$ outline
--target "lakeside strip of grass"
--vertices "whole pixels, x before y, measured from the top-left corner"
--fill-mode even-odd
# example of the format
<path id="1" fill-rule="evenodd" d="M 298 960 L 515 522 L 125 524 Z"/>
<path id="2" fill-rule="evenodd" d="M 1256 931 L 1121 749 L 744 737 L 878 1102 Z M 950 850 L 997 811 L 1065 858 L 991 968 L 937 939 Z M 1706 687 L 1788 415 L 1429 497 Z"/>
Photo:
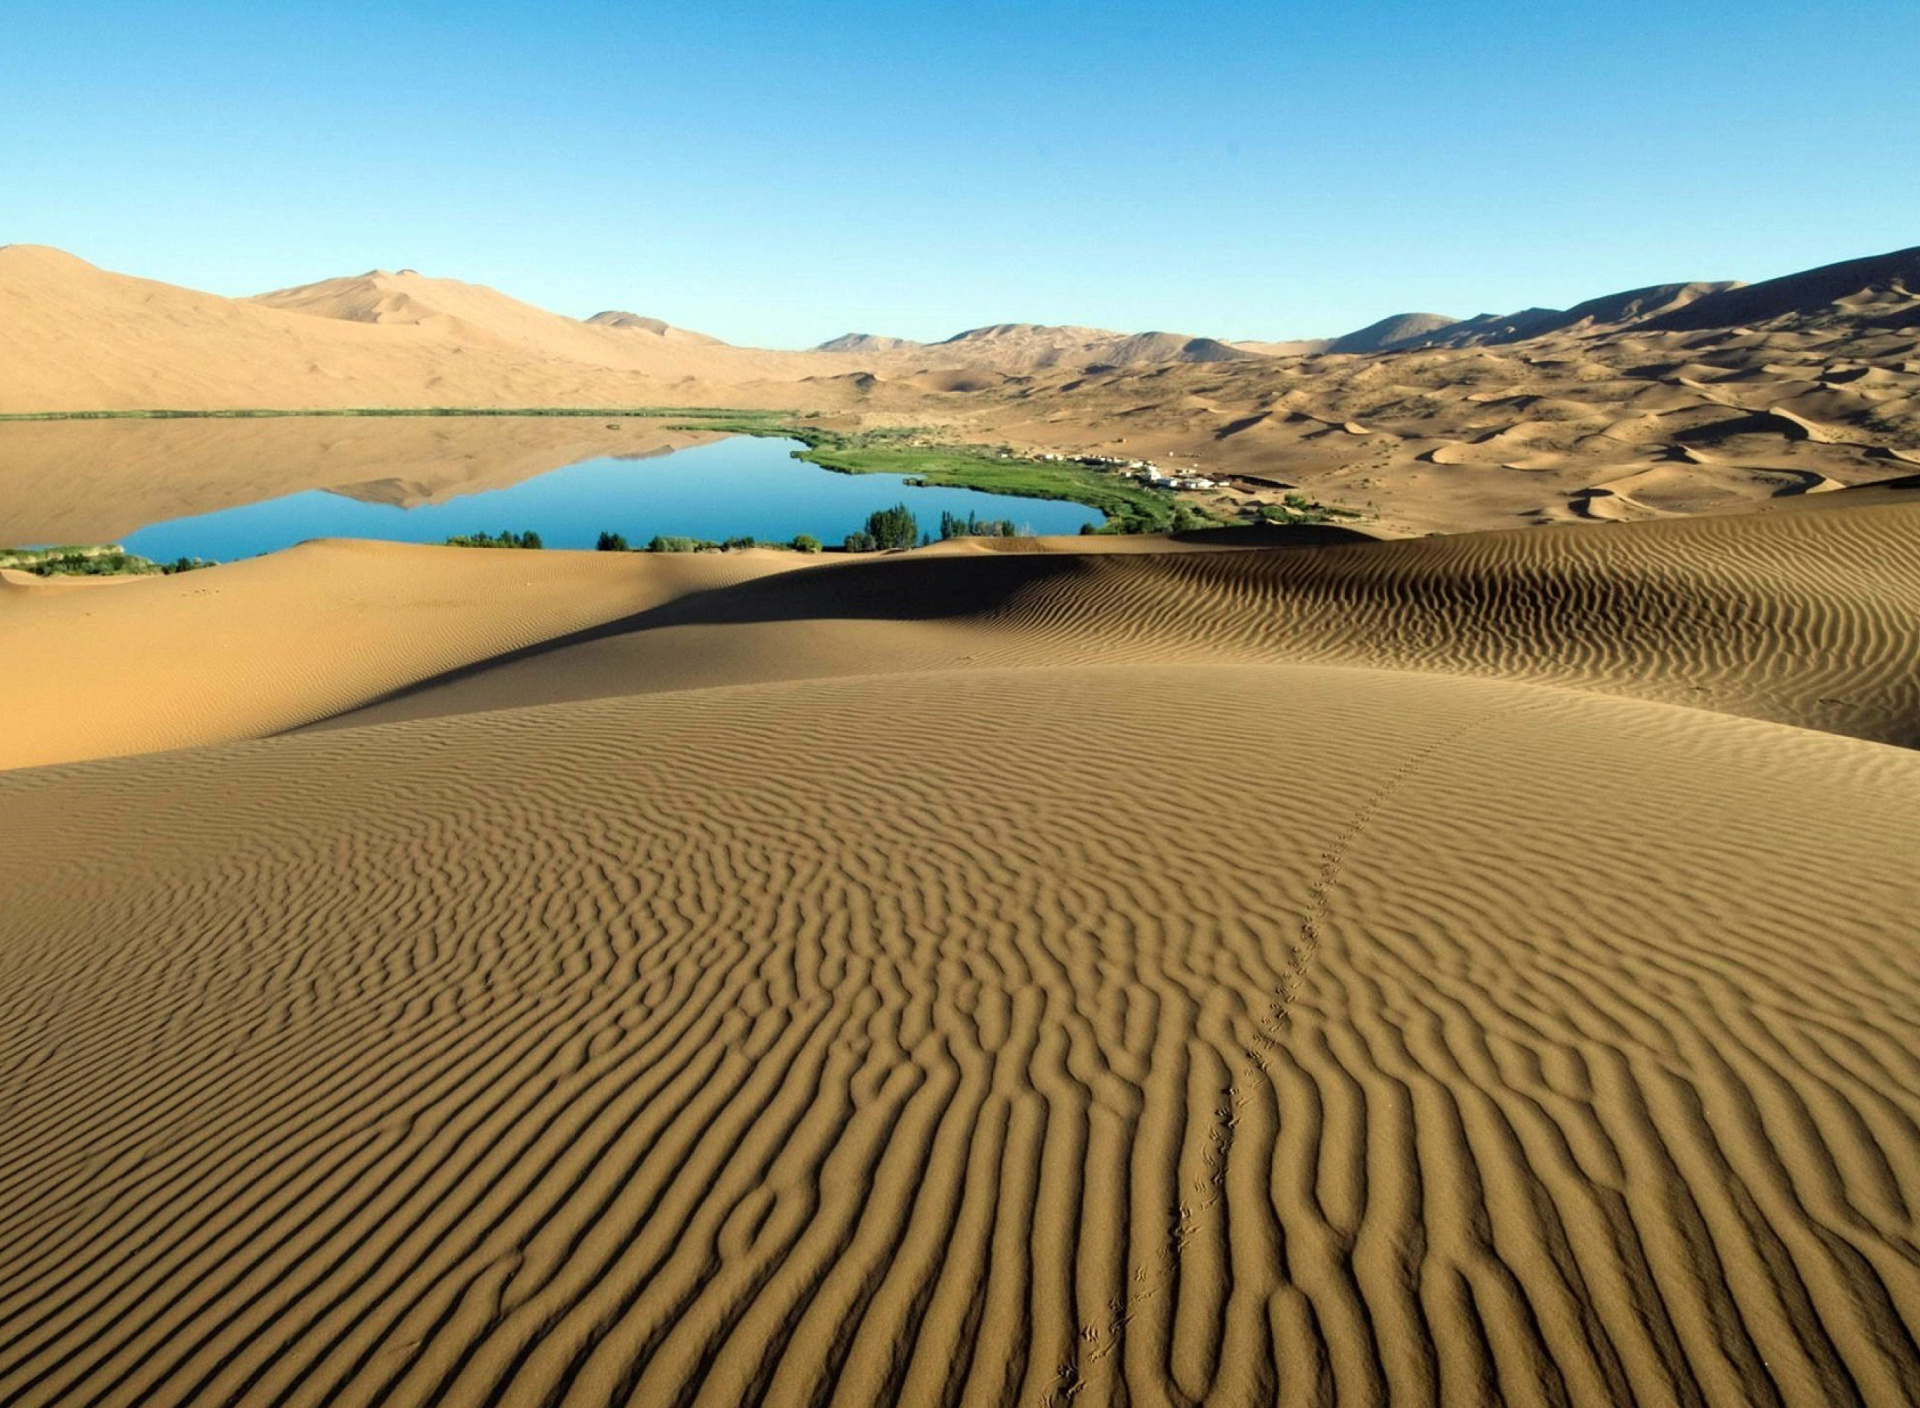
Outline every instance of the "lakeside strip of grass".
<path id="1" fill-rule="evenodd" d="M 706 421 L 703 428 L 728 430 L 735 434 L 795 439 L 807 447 L 794 457 L 834 472 L 852 475 L 874 473 L 900 474 L 927 486 L 971 489 L 1001 495 L 1077 502 L 1100 511 L 1107 520 L 1101 531 L 1162 532 L 1174 526 L 1176 514 L 1185 509 L 1193 527 L 1211 523 L 1210 517 L 1179 502 L 1171 494 L 1149 489 L 1127 476 L 1087 466 L 1021 457 L 980 445 L 929 445 L 915 441 L 911 429 L 846 433 L 787 420 L 742 419 L 732 423 Z"/>

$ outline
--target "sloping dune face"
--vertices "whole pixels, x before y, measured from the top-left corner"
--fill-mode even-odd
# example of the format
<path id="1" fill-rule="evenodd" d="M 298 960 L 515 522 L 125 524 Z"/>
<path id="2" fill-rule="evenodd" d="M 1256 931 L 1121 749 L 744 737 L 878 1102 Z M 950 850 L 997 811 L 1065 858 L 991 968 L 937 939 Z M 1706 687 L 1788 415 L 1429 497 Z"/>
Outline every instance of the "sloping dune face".
<path id="1" fill-rule="evenodd" d="M 1301 662 L 1527 680 L 1703 707 L 1908 746 L 1920 744 L 1920 502 L 1742 517 L 1653 522 L 1600 529 L 1572 527 L 1291 550 L 1084 553 L 1069 539 L 1057 553 L 862 561 L 698 593 L 488 666 L 427 681 L 342 719 L 357 723 L 699 686 L 973 666 L 1189 662 Z"/>
<path id="2" fill-rule="evenodd" d="M 24 773 L 0 781 L 11 837 L 0 857 L 0 1400 L 39 1403 L 725 1403 L 1906 1402 L 1919 1382 L 1920 1273 L 1911 1212 L 1920 1201 L 1920 969 L 1914 962 L 1920 756 L 1854 739 L 1545 687 L 1310 666 L 1146 665 L 940 672 L 633 697 L 404 723 Z"/>

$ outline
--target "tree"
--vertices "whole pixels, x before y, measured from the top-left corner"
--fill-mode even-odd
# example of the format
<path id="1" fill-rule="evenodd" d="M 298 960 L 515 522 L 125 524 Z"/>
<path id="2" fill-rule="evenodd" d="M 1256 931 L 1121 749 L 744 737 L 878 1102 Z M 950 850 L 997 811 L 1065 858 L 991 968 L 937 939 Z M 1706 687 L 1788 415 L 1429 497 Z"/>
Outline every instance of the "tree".
<path id="1" fill-rule="evenodd" d="M 912 511 L 902 502 L 890 508 L 879 510 L 868 516 L 865 532 L 876 547 L 883 550 L 912 548 L 919 544 L 921 535 L 917 520 Z"/>
<path id="2" fill-rule="evenodd" d="M 822 545 L 819 539 L 810 534 L 802 533 L 796 535 L 791 541 L 790 545 L 793 550 L 805 554 L 818 554 L 822 549 Z"/>
<path id="3" fill-rule="evenodd" d="M 596 546 L 598 551 L 609 552 L 624 552 L 629 551 L 628 541 L 619 533 L 602 531 L 599 535 L 598 541 Z"/>

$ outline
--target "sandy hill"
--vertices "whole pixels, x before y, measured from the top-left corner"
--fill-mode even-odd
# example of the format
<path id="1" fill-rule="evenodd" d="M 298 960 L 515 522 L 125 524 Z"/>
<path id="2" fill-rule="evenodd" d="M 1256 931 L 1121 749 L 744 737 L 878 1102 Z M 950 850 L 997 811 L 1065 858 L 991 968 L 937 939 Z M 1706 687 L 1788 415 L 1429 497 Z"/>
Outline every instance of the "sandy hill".
<path id="1" fill-rule="evenodd" d="M 1920 246 L 1887 254 L 1846 261 L 1750 285 L 1730 287 L 1654 319 L 1646 326 L 1657 331 L 1688 331 L 1769 322 L 1781 318 L 1856 320 L 1867 323 L 1884 322 L 1897 326 L 1920 327 Z"/>
<path id="2" fill-rule="evenodd" d="M 1321 338 L 1280 341 L 1239 340 L 1229 344 L 1234 347 L 1263 356 L 1275 357 L 1307 356 L 1329 351 L 1336 339 Z"/>
<path id="3" fill-rule="evenodd" d="M 11 717 L 49 717 L 83 747 L 250 736 L 351 699 L 395 697 L 321 731 L 0 774 L 0 894 L 0 1400 L 25 1402 L 766 1403 L 1902 1402 L 1920 1377 L 1912 1208 L 1920 1205 L 1920 978 L 1914 952 L 1920 753 L 1871 739 L 1918 740 L 1916 506 L 1809 507 L 1766 515 L 1285 550 L 949 550 L 759 573 L 756 562 L 325 545 L 192 576 L 100 587 L 7 585 Z"/>
<path id="4" fill-rule="evenodd" d="M 706 403 L 781 404 L 776 393 L 748 390 L 751 383 L 792 379 L 800 365 L 789 355 L 637 337 L 619 328 L 593 327 L 530 307 L 488 289 L 409 274 L 327 281 L 255 300 L 230 299 L 108 272 L 53 249 L 17 245 L 0 247 L 0 411 L 167 408 Z"/>
<path id="5" fill-rule="evenodd" d="M 712 345 L 719 344 L 721 340 L 708 335 L 676 327 L 660 319 L 620 310 L 607 310 L 595 314 L 584 320 L 590 325 L 612 327 L 652 335 L 670 341 Z"/>
<path id="6" fill-rule="evenodd" d="M 611 368 L 624 367 L 653 372 L 720 365 L 714 358 L 681 358 L 681 348 L 662 349 L 660 342 L 720 348 L 719 340 L 682 332 L 659 320 L 618 313 L 603 313 L 585 322 L 541 309 L 484 286 L 424 276 L 408 269 L 397 273 L 376 270 L 360 276 L 327 280 L 256 296 L 251 301 L 271 308 L 357 322 L 429 327 L 462 346 L 492 342 L 543 357 Z"/>
<path id="7" fill-rule="evenodd" d="M 1588 333 L 1626 327 L 1688 306 L 1705 297 L 1740 286 L 1735 284 L 1694 282 L 1647 287 L 1593 298 L 1565 310 L 1535 307 L 1508 314 L 1483 314 L 1459 321 L 1435 314 L 1418 313 L 1395 315 L 1331 342 L 1324 349 L 1338 353 L 1363 353 L 1437 347 L 1464 347 L 1521 342 L 1562 333 Z"/>
<path id="8" fill-rule="evenodd" d="M 812 350 L 830 353 L 883 353 L 923 349 L 927 344 L 900 338 L 874 334 L 848 333 L 820 344 Z"/>
<path id="9" fill-rule="evenodd" d="M 1097 367 L 1148 366 L 1248 359 L 1262 354 L 1214 339 L 1162 332 L 1128 334 L 1090 327 L 1007 323 L 969 329 L 936 343 L 926 344 L 866 334 L 849 334 L 821 345 L 816 351 L 860 359 L 879 370 L 896 376 L 921 370 L 967 369 L 1015 375 L 1053 369 L 1080 370 Z"/>
<path id="10" fill-rule="evenodd" d="M 1704 297 L 1739 286 L 1734 284 L 1693 282 L 1636 289 L 1590 299 L 1565 310 L 1537 307 L 1510 314 L 1481 314 L 1473 318 L 1421 329 L 1412 335 L 1396 337 L 1376 348 L 1359 348 L 1354 350 L 1401 350 L 1418 347 L 1465 347 L 1519 343 L 1558 334 L 1589 334 L 1620 329 L 1687 306 Z"/>
<path id="11" fill-rule="evenodd" d="M 1456 325 L 1456 320 L 1448 316 L 1430 313 L 1406 313 L 1392 315 L 1366 327 L 1332 340 L 1327 350 L 1337 354 L 1372 353 L 1417 339 L 1438 329 Z"/>

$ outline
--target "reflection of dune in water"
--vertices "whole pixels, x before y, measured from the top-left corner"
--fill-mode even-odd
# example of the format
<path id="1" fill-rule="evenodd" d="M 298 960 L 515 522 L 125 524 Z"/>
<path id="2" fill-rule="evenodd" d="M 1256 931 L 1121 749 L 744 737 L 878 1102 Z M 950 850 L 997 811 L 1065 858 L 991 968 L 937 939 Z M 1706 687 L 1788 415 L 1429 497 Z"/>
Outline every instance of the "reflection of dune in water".
<path id="1" fill-rule="evenodd" d="M 648 458 L 724 438 L 711 432 L 673 430 L 651 419 L 560 416 L 395 417 L 364 417 L 67 421 L 0 424 L 0 522 L 13 542 L 116 542 L 147 525 L 322 488 L 361 502 L 413 507 L 512 484 L 595 457 Z"/>

